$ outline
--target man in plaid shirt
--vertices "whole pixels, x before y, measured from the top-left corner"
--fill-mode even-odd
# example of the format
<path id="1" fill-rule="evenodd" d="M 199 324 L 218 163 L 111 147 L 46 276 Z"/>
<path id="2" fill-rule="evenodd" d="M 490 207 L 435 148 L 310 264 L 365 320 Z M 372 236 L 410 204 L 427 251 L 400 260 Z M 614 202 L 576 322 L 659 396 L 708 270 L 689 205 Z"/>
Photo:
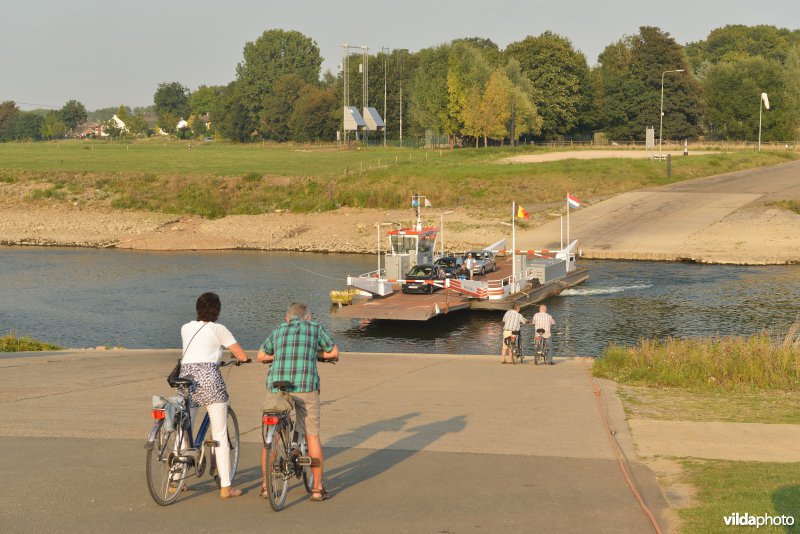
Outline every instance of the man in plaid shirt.
<path id="1" fill-rule="evenodd" d="M 317 354 L 321 353 L 323 359 L 338 359 L 339 350 L 325 329 L 318 323 L 312 320 L 304 303 L 297 302 L 291 304 L 285 316 L 285 321 L 268 336 L 260 348 L 257 359 L 260 362 L 273 363 L 267 375 L 266 386 L 272 391 L 278 391 L 271 384 L 280 381 L 287 381 L 293 384 L 291 391 L 295 403 L 298 431 L 305 433 L 312 464 L 311 468 L 314 479 L 311 500 L 320 501 L 327 499 L 329 495 L 322 484 L 322 473 L 323 451 L 319 435 L 320 421 L 320 382 L 317 366 Z M 261 496 L 266 496 L 266 450 L 262 448 L 262 472 L 264 476 Z"/>

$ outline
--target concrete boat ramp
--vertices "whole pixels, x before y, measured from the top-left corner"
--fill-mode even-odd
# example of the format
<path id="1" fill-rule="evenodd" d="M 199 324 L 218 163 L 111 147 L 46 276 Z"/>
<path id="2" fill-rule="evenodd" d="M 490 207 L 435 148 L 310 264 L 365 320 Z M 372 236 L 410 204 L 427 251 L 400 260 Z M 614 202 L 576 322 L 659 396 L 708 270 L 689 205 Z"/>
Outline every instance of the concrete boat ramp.
<path id="1" fill-rule="evenodd" d="M 584 358 L 556 358 L 556 366 L 499 365 L 499 357 L 413 354 L 344 354 L 337 366 L 322 366 L 322 436 L 325 447 L 325 482 L 334 498 L 323 503 L 309 503 L 302 486 L 292 485 L 286 509 L 276 514 L 259 496 L 260 408 L 266 367 L 255 364 L 231 369 L 226 379 L 244 440 L 235 485 L 246 491 L 242 498 L 221 502 L 210 478 L 192 479 L 190 492 L 166 509 L 153 503 L 146 489 L 144 442 L 150 427 L 150 396 L 169 391 L 164 380 L 180 351 L 126 350 L 3 355 L 0 359 L 2 417 L 0 421 L 0 443 L 5 451 L 0 517 L 4 532 L 158 532 L 182 530 L 256 532 L 493 532 L 653 532 L 651 522 L 626 483 L 619 465 L 628 468 L 645 502 L 665 532 L 669 530 L 665 517 L 666 505 L 651 471 L 636 459 L 621 407 L 609 384 L 591 381 Z M 627 460 L 620 463 L 604 421 L 606 415 Z"/>

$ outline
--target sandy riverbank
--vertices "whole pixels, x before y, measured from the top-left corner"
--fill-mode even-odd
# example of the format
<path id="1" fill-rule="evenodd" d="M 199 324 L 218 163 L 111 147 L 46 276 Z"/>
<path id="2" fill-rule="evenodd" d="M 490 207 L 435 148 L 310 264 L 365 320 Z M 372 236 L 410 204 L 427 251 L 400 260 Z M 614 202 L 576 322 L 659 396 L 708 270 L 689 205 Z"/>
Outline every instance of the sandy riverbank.
<path id="1" fill-rule="evenodd" d="M 778 200 L 800 200 L 800 161 L 785 164 L 702 178 L 662 187 L 624 193 L 608 199 L 585 199 L 582 208 L 572 214 L 572 236 L 581 239 L 580 248 L 592 259 L 628 259 L 737 264 L 800 264 L 800 214 L 770 204 Z M 58 202 L 19 203 L 29 192 L 7 184 L 0 188 L 0 245 L 108 247 L 141 250 L 211 250 L 242 249 L 375 254 L 377 246 L 377 223 L 392 222 L 410 225 L 414 216 L 413 209 L 393 210 L 345 208 L 323 213 L 276 213 L 230 216 L 213 220 L 197 216 L 180 216 L 157 213 L 113 210 L 104 202 L 76 205 Z M 457 251 L 486 246 L 505 238 L 510 249 L 511 239 L 506 217 L 500 219 L 496 213 L 482 213 L 455 208 L 425 209 L 428 224 L 439 226 L 441 209 L 453 209 L 444 219 L 445 249 Z M 526 205 L 533 218 L 517 228 L 517 249 L 556 248 L 560 242 L 559 206 Z M 573 155 L 588 155 L 591 151 L 559 154 L 561 158 Z M 383 249 L 387 226 L 381 231 Z M 633 151 L 619 151 L 623 154 L 637 154 Z"/>

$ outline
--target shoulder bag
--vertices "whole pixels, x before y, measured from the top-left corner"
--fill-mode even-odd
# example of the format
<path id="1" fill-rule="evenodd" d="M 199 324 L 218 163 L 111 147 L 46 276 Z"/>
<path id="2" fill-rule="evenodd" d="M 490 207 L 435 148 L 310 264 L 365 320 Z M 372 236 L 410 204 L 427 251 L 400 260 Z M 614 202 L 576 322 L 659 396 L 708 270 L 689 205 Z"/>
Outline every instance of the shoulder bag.
<path id="1" fill-rule="evenodd" d="M 198 329 L 187 344 L 186 348 L 183 352 L 176 365 L 167 377 L 167 381 L 170 386 L 172 386 L 172 382 L 180 376 L 180 370 L 182 359 L 185 355 L 191 343 L 195 337 L 199 332 L 208 323 L 204 323 Z"/>

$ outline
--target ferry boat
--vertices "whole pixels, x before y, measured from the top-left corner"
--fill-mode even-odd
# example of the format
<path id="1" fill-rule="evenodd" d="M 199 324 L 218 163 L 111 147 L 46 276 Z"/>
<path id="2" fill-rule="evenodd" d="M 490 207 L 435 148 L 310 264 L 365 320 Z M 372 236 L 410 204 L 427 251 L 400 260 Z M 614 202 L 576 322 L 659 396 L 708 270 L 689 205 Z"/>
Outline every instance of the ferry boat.
<path id="1" fill-rule="evenodd" d="M 589 278 L 589 268 L 577 266 L 577 239 L 561 250 L 506 250 L 505 239 L 482 249 L 497 255 L 497 270 L 474 279 L 452 278 L 423 281 L 444 290 L 423 294 L 403 294 L 400 289 L 402 284 L 412 282 L 403 278 L 414 265 L 432 264 L 437 258 L 445 255 L 444 247 L 436 254 L 439 229 L 422 225 L 420 198 L 415 196 L 411 204 L 417 208 L 416 224 L 410 227 L 393 229 L 387 232 L 389 247 L 383 255 L 378 254 L 378 270 L 347 278 L 348 290 L 331 292 L 332 314 L 339 317 L 364 319 L 422 321 L 464 310 L 507 310 L 518 304 L 523 308 L 537 304 L 559 293 L 565 289 L 579 285 Z"/>

